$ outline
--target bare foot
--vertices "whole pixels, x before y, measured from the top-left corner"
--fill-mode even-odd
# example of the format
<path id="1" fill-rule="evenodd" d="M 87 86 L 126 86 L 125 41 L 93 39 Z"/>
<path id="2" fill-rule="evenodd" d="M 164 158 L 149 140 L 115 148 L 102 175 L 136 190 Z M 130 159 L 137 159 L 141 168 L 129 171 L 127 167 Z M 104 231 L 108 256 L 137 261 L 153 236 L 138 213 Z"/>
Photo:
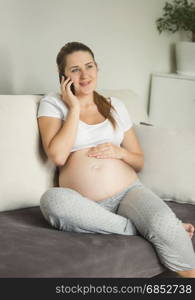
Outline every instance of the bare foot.
<path id="1" fill-rule="evenodd" d="M 194 226 L 190 223 L 182 223 L 182 224 L 184 228 L 188 233 L 191 239 L 192 239 L 194 232 Z"/>

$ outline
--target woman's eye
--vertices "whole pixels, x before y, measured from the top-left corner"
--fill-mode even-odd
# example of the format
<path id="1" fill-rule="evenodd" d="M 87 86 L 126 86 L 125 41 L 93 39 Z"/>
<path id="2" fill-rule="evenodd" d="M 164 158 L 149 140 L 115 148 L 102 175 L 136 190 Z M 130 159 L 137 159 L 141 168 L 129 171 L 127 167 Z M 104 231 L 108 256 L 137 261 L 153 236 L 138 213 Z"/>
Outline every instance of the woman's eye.
<path id="1" fill-rule="evenodd" d="M 74 72 L 78 72 L 80 70 L 78 69 L 74 69 L 72 70 L 73 74 Z M 88 65 L 87 68 L 93 68 L 93 65 Z"/>

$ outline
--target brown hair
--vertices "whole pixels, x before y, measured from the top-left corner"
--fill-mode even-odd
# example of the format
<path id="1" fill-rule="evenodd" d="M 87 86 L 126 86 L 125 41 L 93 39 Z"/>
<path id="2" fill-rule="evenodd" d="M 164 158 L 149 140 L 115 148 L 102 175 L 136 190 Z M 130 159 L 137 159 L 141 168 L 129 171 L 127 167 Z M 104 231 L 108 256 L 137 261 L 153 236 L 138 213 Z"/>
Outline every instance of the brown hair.
<path id="1" fill-rule="evenodd" d="M 97 66 L 94 55 L 91 49 L 87 46 L 79 42 L 69 42 L 62 47 L 57 56 L 56 60 L 58 68 L 59 76 L 59 81 L 61 78 L 61 74 L 63 74 L 65 69 L 66 63 L 66 56 L 73 53 L 73 52 L 80 51 L 85 51 L 89 52 L 92 56 L 96 66 Z M 114 129 L 116 128 L 116 122 L 111 113 L 111 110 L 115 110 L 110 101 L 108 101 L 105 97 L 94 91 L 94 102 L 97 106 L 98 110 L 102 116 L 103 116 L 108 119 L 111 123 Z"/>

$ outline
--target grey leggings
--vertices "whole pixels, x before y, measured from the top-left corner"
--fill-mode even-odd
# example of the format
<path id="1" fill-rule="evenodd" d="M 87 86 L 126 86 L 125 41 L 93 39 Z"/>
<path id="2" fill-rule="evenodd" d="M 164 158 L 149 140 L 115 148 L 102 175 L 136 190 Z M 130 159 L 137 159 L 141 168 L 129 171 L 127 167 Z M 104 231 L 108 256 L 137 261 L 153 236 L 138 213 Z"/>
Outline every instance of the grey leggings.
<path id="1" fill-rule="evenodd" d="M 42 196 L 40 202 L 40 208 L 46 220 L 54 227 L 59 230 L 87 233 L 115 234 L 128 235 L 141 235 L 154 245 L 162 264 L 173 271 L 178 271 L 195 269 L 195 255 L 190 237 L 183 227 L 181 222 L 165 202 L 161 199 L 149 189 L 142 184 L 139 179 L 123 191 L 101 201 L 93 201 L 83 196 L 76 191 L 68 188 L 54 187 L 46 191 Z"/>

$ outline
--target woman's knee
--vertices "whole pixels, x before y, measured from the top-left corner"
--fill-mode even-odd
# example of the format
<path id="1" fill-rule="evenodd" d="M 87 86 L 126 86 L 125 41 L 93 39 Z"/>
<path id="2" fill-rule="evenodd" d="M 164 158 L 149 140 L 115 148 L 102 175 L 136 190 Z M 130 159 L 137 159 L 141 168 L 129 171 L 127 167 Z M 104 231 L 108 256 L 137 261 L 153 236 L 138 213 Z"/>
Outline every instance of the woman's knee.
<path id="1" fill-rule="evenodd" d="M 75 201 L 74 200 L 78 201 L 79 195 L 80 194 L 71 189 L 65 188 L 56 187 L 48 189 L 41 197 L 40 202 L 40 209 L 46 219 L 50 223 L 55 227 L 59 227 L 60 219 L 60 218 L 64 220 L 65 220 L 66 216 L 69 216 L 74 213 L 74 211 L 73 206 Z"/>
<path id="2" fill-rule="evenodd" d="M 174 231 L 177 226 L 179 221 L 169 206 L 160 198 L 150 190 L 144 187 L 144 188 L 134 190 L 129 192 L 129 194 L 123 200 L 121 211 L 133 221 L 133 222 L 141 233 L 146 237 L 152 238 L 157 237 L 161 238 L 166 241 L 168 236 L 170 239 L 169 231 Z"/>
<path id="3" fill-rule="evenodd" d="M 56 188 L 51 188 L 45 192 L 42 196 L 40 200 L 40 208 L 43 215 L 50 225 L 51 225 L 59 230 L 66 231 L 74 231 L 75 223 L 77 219 L 77 213 L 78 213 L 76 208 L 79 202 L 79 199 L 82 199 L 82 197 L 77 191 L 67 188 L 54 187 Z"/>
<path id="4" fill-rule="evenodd" d="M 74 199 L 79 197 L 79 193 L 74 190 L 68 188 L 54 187 L 49 189 L 41 196 L 40 202 L 40 206 L 49 206 L 54 204 L 58 205 L 61 203 L 66 203 L 70 201 L 71 199 L 75 200 Z"/>
<path id="5" fill-rule="evenodd" d="M 151 239 L 153 238 L 157 238 L 164 242 L 169 243 L 174 237 L 178 224 L 182 222 L 176 217 L 176 216 L 172 210 L 168 208 L 166 209 L 167 208 L 154 212 L 156 213 L 151 216 L 151 218 L 147 220 L 146 232 L 147 236 Z"/>

